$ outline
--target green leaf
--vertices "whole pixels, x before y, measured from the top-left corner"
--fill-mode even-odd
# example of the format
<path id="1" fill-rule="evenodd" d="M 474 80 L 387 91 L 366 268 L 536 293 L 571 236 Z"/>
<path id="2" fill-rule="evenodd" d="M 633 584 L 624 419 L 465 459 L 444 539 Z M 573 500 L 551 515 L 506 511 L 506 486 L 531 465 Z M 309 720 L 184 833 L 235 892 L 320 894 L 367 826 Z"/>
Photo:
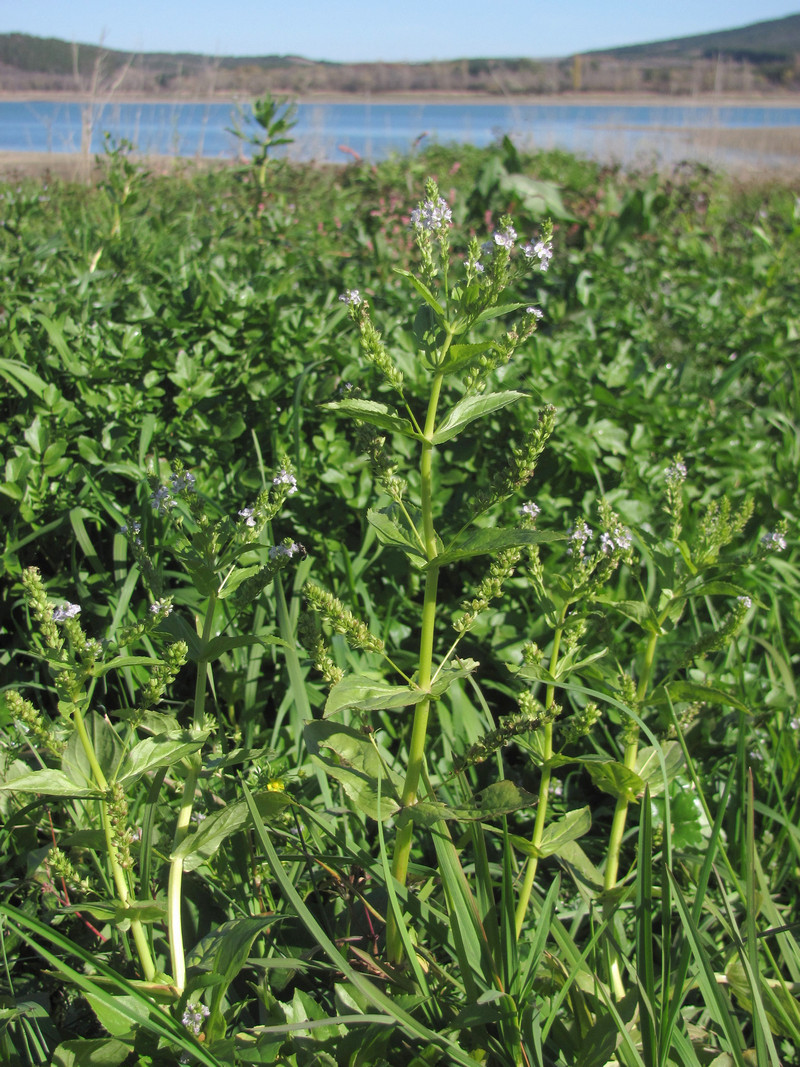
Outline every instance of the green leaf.
<path id="1" fill-rule="evenodd" d="M 85 993 L 85 997 L 101 1025 L 112 1037 L 121 1038 L 132 1036 L 138 1028 L 149 1016 L 146 1007 L 133 997 L 127 995 L 110 997 L 101 999 L 89 993 Z"/>
<path id="2" fill-rule="evenodd" d="M 713 687 L 685 681 L 676 681 L 656 690 L 651 697 L 651 702 L 655 704 L 661 704 L 666 702 L 666 693 L 672 702 L 701 702 L 716 706 L 729 706 L 749 714 L 751 709 L 731 693 Z"/>
<path id="3" fill-rule="evenodd" d="M 14 778 L 10 778 L 0 784 L 0 790 L 5 790 L 10 792 L 31 793 L 44 796 L 80 797 L 97 797 L 101 795 L 97 790 L 79 785 L 62 771 L 49 768 L 20 775 Z"/>
<path id="4" fill-rule="evenodd" d="M 442 566 L 463 559 L 478 555 L 494 554 L 507 548 L 551 542 L 565 539 L 566 535 L 562 533 L 515 528 L 509 529 L 492 529 L 477 529 L 459 541 L 459 547 L 452 547 L 439 554 L 428 566 Z"/>
<path id="5" fill-rule="evenodd" d="M 411 558 L 426 560 L 426 557 L 419 545 L 408 536 L 396 520 L 384 511 L 377 511 L 373 509 L 368 509 L 367 520 L 375 530 L 379 541 L 384 545 L 399 548 Z"/>
<path id="6" fill-rule="evenodd" d="M 636 802 L 644 792 L 645 783 L 640 776 L 617 761 L 603 759 L 601 763 L 588 757 L 575 761 L 583 764 L 591 777 L 595 787 L 617 798 L 621 798 L 629 802 Z"/>
<path id="7" fill-rule="evenodd" d="M 220 1004 L 231 983 L 239 973 L 246 962 L 253 942 L 265 929 L 274 923 L 275 916 L 263 916 L 239 918 L 223 923 L 203 938 L 187 956 L 187 967 L 210 971 L 221 979 L 213 987 L 210 1016 L 205 1028 L 212 1031 L 220 1029 L 224 1033 L 225 1024 L 220 1014 Z"/>
<path id="8" fill-rule="evenodd" d="M 198 660 L 206 664 L 214 661 L 227 652 L 239 647 L 248 647 L 259 644 L 265 647 L 278 645 L 284 647 L 289 647 L 287 642 L 275 635 L 242 635 L 238 636 L 222 636 L 215 638 L 206 645 L 200 645 L 198 649 Z"/>
<path id="9" fill-rule="evenodd" d="M 529 399 L 527 394 L 517 391 L 504 391 L 485 395 L 473 395 L 465 397 L 453 406 L 435 431 L 432 440 L 433 444 L 440 444 L 455 437 L 461 429 L 473 421 L 494 411 L 499 410 L 523 398 Z"/>
<path id="10" fill-rule="evenodd" d="M 546 827 L 539 846 L 535 846 L 530 840 L 514 835 L 509 837 L 513 845 L 524 854 L 541 859 L 553 855 L 560 855 L 566 845 L 587 834 L 591 827 L 591 809 L 587 806 L 566 813 L 564 817 Z"/>
<path id="11" fill-rule="evenodd" d="M 492 319 L 506 315 L 521 309 L 527 307 L 530 301 L 526 302 L 521 302 L 488 308 L 477 316 L 472 323 L 473 326 Z"/>
<path id="12" fill-rule="evenodd" d="M 683 752 L 679 743 L 674 740 L 662 746 L 660 750 L 650 746 L 643 747 L 638 751 L 635 767 L 636 772 L 645 784 L 649 785 L 651 797 L 664 792 L 665 783 L 658 752 L 660 751 L 665 762 L 667 774 L 667 783 L 675 777 L 683 765 L 684 759 Z"/>
<path id="13" fill-rule="evenodd" d="M 652 607 L 647 603 L 640 601 L 618 601 L 606 596 L 597 597 L 598 602 L 608 605 L 613 610 L 633 621 L 648 633 L 660 633 L 657 617 Z"/>
<path id="14" fill-rule="evenodd" d="M 444 327 L 444 309 L 436 299 L 431 291 L 412 273 L 406 270 L 395 267 L 394 272 L 409 280 L 419 294 L 436 314 L 440 322 Z"/>
<path id="15" fill-rule="evenodd" d="M 446 361 L 441 369 L 449 373 L 464 369 L 475 361 L 486 352 L 496 349 L 498 345 L 489 341 L 474 343 L 452 344 L 448 350 Z"/>
<path id="16" fill-rule="evenodd" d="M 120 1067 L 132 1052 L 131 1046 L 115 1038 L 77 1039 L 62 1041 L 54 1051 L 52 1061 L 52 1067 Z"/>
<path id="17" fill-rule="evenodd" d="M 125 757 L 116 779 L 122 786 L 136 781 L 146 773 L 160 767 L 172 766 L 200 749 L 211 731 L 205 730 L 200 733 L 193 733 L 183 730 L 178 737 L 150 737 L 138 742 Z"/>
<path id="18" fill-rule="evenodd" d="M 422 690 L 409 686 L 397 686 L 358 675 L 348 674 L 332 688 L 327 700 L 324 713 L 326 718 L 342 710 L 355 709 L 364 711 L 396 709 L 419 703 L 426 695 Z"/>
<path id="19" fill-rule="evenodd" d="M 488 786 L 474 795 L 471 801 L 456 805 L 448 805 L 442 802 L 421 801 L 402 810 L 397 820 L 399 827 L 410 820 L 420 825 L 430 827 L 440 820 L 481 821 L 494 819 L 518 810 L 532 810 L 536 805 L 538 798 L 507 779 Z"/>
<path id="20" fill-rule="evenodd" d="M 384 429 L 397 432 L 408 438 L 421 438 L 409 420 L 401 417 L 390 409 L 388 405 L 374 401 L 357 399 L 328 402 L 323 407 L 332 410 L 341 411 L 363 421 Z"/>
<path id="21" fill-rule="evenodd" d="M 183 859 L 183 870 L 190 871 L 199 868 L 218 852 L 221 843 L 233 834 L 250 825 L 249 810 L 243 800 L 227 805 L 212 814 L 202 821 L 196 831 L 186 837 L 172 854 L 171 859 Z M 262 792 L 255 795 L 255 801 L 262 818 L 272 818 L 292 802 L 288 794 L 280 790 Z"/>
<path id="22" fill-rule="evenodd" d="M 317 720 L 307 724 L 304 731 L 307 746 L 314 761 L 321 765 L 329 775 L 341 783 L 351 801 L 362 811 L 373 819 L 384 821 L 394 815 L 400 807 L 399 794 L 402 787 L 402 778 L 388 767 L 388 756 L 382 756 L 372 741 L 356 730 L 327 720 Z M 380 781 L 380 809 L 378 803 Z"/>

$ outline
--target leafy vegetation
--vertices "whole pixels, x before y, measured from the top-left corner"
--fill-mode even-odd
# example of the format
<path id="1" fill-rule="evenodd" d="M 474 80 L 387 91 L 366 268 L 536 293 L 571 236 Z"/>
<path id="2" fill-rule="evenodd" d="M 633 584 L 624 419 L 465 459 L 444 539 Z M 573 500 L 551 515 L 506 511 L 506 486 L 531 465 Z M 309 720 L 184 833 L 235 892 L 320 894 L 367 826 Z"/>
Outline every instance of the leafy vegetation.
<path id="1" fill-rule="evenodd" d="M 489 150 L 440 148 L 374 165 L 311 169 L 264 157 L 250 169 L 152 176 L 110 144 L 100 184 L 2 187 L 2 572 L 0 576 L 0 934 L 3 1006 L 0 1057 L 7 1064 L 346 1064 L 627 1065 L 795 1063 L 800 1047 L 800 952 L 797 945 L 799 584 L 797 527 L 800 208 L 781 184 L 740 186 L 700 168 L 631 175 L 555 152 L 522 157 L 507 139 Z"/>

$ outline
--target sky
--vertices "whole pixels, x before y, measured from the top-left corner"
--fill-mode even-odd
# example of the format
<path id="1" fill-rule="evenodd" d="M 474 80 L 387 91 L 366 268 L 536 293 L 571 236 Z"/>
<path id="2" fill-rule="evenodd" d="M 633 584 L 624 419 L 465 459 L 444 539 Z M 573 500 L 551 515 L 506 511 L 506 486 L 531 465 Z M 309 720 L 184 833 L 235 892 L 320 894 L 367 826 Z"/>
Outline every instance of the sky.
<path id="1" fill-rule="evenodd" d="M 248 0 L 25 0 L 0 0 L 0 32 L 19 32 L 136 52 L 194 52 L 213 56 L 287 54 L 332 61 L 417 61 L 477 57 L 550 57 L 732 28 L 799 12 L 798 0 L 748 0 L 671 0 L 667 3 L 653 3 L 648 0 L 437 0 Z"/>

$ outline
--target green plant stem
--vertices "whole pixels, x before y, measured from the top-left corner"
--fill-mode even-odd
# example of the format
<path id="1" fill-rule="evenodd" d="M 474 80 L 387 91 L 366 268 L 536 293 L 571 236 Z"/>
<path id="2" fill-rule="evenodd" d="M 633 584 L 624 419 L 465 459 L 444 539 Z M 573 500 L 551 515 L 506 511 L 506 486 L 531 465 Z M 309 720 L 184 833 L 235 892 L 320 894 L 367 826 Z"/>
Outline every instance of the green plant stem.
<path id="1" fill-rule="evenodd" d="M 541 845 L 546 819 L 551 778 L 551 770 L 549 762 L 553 755 L 553 723 L 547 723 L 544 729 L 544 763 L 540 782 L 537 809 L 531 843 L 537 848 Z M 517 938 L 521 936 L 538 866 L 538 857 L 532 856 L 528 859 L 515 913 L 515 926 Z M 566 615 L 569 605 L 565 604 L 562 609 L 558 624 L 555 630 L 549 666 L 549 671 L 552 677 L 556 669 Z M 551 684 L 546 688 L 545 706 L 547 712 L 554 702 L 555 686 Z"/>
<path id="2" fill-rule="evenodd" d="M 101 816 L 112 875 L 120 903 L 127 908 L 135 901 L 130 888 L 126 874 L 119 862 L 113 828 L 111 822 L 107 800 L 103 798 L 100 800 Z M 102 794 L 108 794 L 109 784 L 100 766 L 90 739 L 80 710 L 76 708 L 73 714 L 73 721 L 81 744 L 91 768 L 96 783 Z M 146 933 L 140 919 L 130 919 L 130 926 L 145 981 L 152 981 L 156 973 Z"/>
<path id="3" fill-rule="evenodd" d="M 619 796 L 616 803 L 610 831 L 607 857 L 604 875 L 604 893 L 608 894 L 616 887 L 618 878 L 620 855 L 630 801 L 624 796 Z M 652 631 L 649 636 L 636 695 L 637 707 L 642 705 L 651 677 L 658 635 L 658 631 Z M 618 959 L 615 954 L 612 960 L 610 977 L 615 996 L 620 1000 L 625 994 Z M 623 759 L 624 766 L 633 772 L 638 752 L 638 735 L 626 744 Z"/>
<path id="4" fill-rule="evenodd" d="M 186 980 L 186 973 L 181 916 L 183 859 L 172 856 L 168 884 L 168 931 L 173 981 L 179 992 L 183 992 Z M 191 759 L 184 784 L 181 803 L 173 838 L 173 854 L 186 836 L 192 815 L 195 790 L 201 767 L 201 760 L 199 754 Z M 208 664 L 201 658 L 198 664 L 195 689 L 193 721 L 195 729 L 200 729 L 204 721 Z M 200 645 L 205 650 L 211 637 L 217 600 L 217 593 L 212 593 L 207 604 Z"/>
<path id="5" fill-rule="evenodd" d="M 438 553 L 433 517 L 433 489 L 432 485 L 434 445 L 432 441 L 435 429 L 436 415 L 444 373 L 438 372 L 433 380 L 426 419 L 420 464 L 421 487 L 420 491 L 424 544 L 429 565 L 427 569 L 422 614 L 417 683 L 422 690 L 427 690 L 431 682 L 439 571 L 434 561 Z M 403 807 L 413 804 L 416 800 L 420 778 L 424 765 L 424 757 L 431 700 L 425 697 L 415 706 L 407 767 L 401 797 Z M 392 875 L 405 886 L 413 838 L 413 823 L 409 820 L 397 834 L 392 865 Z M 403 954 L 402 940 L 391 913 L 387 926 L 387 949 L 391 960 L 399 964 Z M 449 335 L 442 351 L 442 361 L 452 339 Z"/>
<path id="6" fill-rule="evenodd" d="M 180 994 L 184 991 L 186 980 L 186 970 L 181 917 L 183 858 L 171 859 L 168 887 L 168 928 L 173 984 Z M 193 808 L 195 790 L 201 766 L 200 760 L 196 758 L 192 760 L 184 785 L 181 803 L 174 834 L 173 851 L 181 844 L 187 834 Z"/>

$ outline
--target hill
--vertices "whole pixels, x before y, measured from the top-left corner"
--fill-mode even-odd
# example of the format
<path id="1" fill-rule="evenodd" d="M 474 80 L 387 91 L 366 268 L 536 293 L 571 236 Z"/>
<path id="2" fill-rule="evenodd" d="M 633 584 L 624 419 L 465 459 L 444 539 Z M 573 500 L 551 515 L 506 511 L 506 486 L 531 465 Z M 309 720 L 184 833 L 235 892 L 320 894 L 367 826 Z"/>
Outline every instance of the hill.
<path id="1" fill-rule="evenodd" d="M 318 93 L 356 94 L 427 93 L 481 93 L 501 96 L 555 94 L 567 91 L 660 93 L 695 96 L 710 92 L 763 93 L 800 89 L 800 14 L 718 32 L 605 50 L 558 59 L 476 57 L 425 63 L 339 63 L 310 60 L 297 56 L 216 57 L 186 53 L 131 53 L 18 33 L 0 34 L 0 92 L 47 92 L 159 96 L 201 98 L 223 95 L 257 95 L 267 92 L 307 95 Z"/>

